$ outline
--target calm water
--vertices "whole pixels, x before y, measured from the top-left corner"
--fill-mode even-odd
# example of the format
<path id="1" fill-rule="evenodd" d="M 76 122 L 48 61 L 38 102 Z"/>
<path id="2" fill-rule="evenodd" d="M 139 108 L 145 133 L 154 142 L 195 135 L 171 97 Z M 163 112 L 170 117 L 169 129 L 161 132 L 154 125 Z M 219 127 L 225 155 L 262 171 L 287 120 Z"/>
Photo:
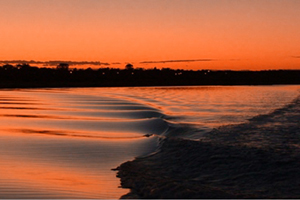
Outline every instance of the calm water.
<path id="1" fill-rule="evenodd" d="M 157 136 L 176 136 L 194 139 L 200 138 L 203 133 L 222 125 L 240 123 L 256 115 L 267 113 L 290 102 L 299 95 L 300 86 L 264 86 L 260 87 L 240 86 L 210 87 L 149 87 L 127 88 L 100 88 L 44 89 L 0 90 L 0 168 L 1 172 L 0 181 L 0 198 L 118 198 L 129 190 L 119 188 L 120 183 L 111 169 L 116 167 L 122 163 L 135 157 L 149 153 L 155 149 L 157 144 Z"/>

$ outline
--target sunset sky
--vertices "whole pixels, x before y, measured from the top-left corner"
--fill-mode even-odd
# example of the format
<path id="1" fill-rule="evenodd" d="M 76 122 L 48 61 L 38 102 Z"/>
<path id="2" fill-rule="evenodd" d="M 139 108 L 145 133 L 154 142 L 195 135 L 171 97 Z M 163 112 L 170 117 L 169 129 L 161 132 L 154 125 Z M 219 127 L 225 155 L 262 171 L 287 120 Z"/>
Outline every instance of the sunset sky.
<path id="1" fill-rule="evenodd" d="M 189 69 L 230 69 L 234 70 L 243 69 L 257 70 L 264 69 L 300 69 L 300 0 L 0 0 L 0 60 L 24 60 L 47 61 L 59 60 L 68 61 L 99 61 L 105 63 L 109 63 L 111 67 L 124 67 L 126 63 L 131 63 L 136 67 L 165 67 Z"/>

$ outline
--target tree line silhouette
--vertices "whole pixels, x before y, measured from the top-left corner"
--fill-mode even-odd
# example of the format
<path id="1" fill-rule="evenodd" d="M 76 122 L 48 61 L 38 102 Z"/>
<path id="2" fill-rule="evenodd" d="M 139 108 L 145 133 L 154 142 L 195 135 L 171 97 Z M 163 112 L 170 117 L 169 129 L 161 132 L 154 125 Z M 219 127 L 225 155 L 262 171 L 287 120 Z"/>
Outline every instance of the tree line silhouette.
<path id="1" fill-rule="evenodd" d="M 24 63 L 13 66 L 14 65 L 6 64 L 0 67 L 0 88 L 19 88 L 42 87 L 94 87 L 117 86 L 161 86 L 184 85 L 261 85 L 284 84 L 300 84 L 300 70 L 275 70 L 253 71 L 212 70 L 193 70 L 173 69 L 167 68 L 159 69 L 155 68 L 151 69 L 135 68 L 130 64 L 126 64 L 125 69 L 111 68 L 103 68 L 95 69 L 89 68 L 85 69 L 69 68 L 68 63 L 61 63 L 55 68 L 29 66 L 31 65 Z"/>

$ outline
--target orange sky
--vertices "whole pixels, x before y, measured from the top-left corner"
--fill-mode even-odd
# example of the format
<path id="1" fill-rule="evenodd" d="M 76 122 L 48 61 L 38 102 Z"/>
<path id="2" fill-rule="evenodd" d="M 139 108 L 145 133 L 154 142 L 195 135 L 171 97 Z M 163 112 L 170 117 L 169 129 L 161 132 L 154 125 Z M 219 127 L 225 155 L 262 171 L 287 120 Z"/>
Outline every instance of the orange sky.
<path id="1" fill-rule="evenodd" d="M 120 66 L 111 64 L 111 67 L 124 67 L 124 63 L 131 62 L 136 67 L 165 67 L 191 69 L 284 69 L 300 69 L 300 0 L 294 0 L 138 0 L 49 0 L 45 1 L 37 0 L 0 0 L 0 22 L 1 26 L 0 37 L 0 60 L 34 60 L 38 61 L 61 60 L 84 61 L 99 61 L 109 63 L 120 62 Z M 211 61 L 175 62 L 177 60 L 202 60 L 209 59 Z M 150 61 L 149 65 L 141 62 Z M 157 61 L 174 61 L 160 63 Z"/>

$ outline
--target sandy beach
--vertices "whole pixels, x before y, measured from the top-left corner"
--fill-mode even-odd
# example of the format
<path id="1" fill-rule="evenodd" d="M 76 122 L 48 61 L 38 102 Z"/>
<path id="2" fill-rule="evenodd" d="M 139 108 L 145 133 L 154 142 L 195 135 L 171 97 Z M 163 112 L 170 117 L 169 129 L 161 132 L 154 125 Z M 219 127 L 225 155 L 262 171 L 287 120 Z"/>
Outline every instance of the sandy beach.
<path id="1" fill-rule="evenodd" d="M 300 184 L 300 136 L 300 96 L 291 103 L 266 115 L 260 115 L 253 118 L 242 124 L 225 126 L 215 129 L 208 133 L 198 141 L 186 140 L 176 137 L 164 139 L 160 147 L 156 153 L 146 157 L 136 158 L 135 160 L 124 163 L 117 168 L 118 172 L 117 176 L 121 179 L 121 184 L 123 188 L 130 188 L 131 192 L 120 198 L 146 198 L 150 199 L 159 198 L 253 198 L 300 198 L 300 192 L 299 188 Z"/>

